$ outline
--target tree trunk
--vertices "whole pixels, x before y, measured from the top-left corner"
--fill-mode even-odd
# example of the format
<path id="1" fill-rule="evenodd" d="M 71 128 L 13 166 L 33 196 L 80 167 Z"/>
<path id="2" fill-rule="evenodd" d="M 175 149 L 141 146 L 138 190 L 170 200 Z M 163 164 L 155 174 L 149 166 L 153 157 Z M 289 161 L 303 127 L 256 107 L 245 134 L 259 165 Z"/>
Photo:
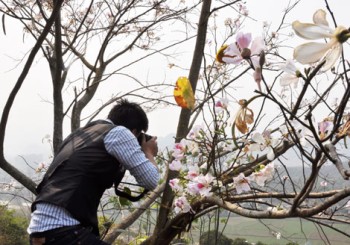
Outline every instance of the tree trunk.
<path id="1" fill-rule="evenodd" d="M 178 172 L 170 171 L 166 183 L 167 183 L 162 198 L 156 226 L 153 235 L 149 239 L 144 242 L 144 244 L 162 245 L 169 244 L 174 237 L 182 231 L 182 229 L 177 230 L 172 227 L 165 228 L 167 225 L 168 217 L 174 197 L 174 195 L 168 183 L 170 179 L 176 178 Z M 203 57 L 207 31 L 208 21 L 210 14 L 211 0 L 204 0 L 202 6 L 198 27 L 196 43 L 189 75 L 189 79 L 191 83 L 193 91 L 195 92 L 199 75 L 201 68 L 202 59 Z M 187 109 L 182 109 L 180 114 L 176 137 L 176 142 L 178 142 L 187 135 L 191 115 L 191 111 Z M 189 221 L 185 215 L 183 220 L 179 222 L 182 228 L 187 225 Z M 163 229 L 172 229 L 168 232 Z"/>

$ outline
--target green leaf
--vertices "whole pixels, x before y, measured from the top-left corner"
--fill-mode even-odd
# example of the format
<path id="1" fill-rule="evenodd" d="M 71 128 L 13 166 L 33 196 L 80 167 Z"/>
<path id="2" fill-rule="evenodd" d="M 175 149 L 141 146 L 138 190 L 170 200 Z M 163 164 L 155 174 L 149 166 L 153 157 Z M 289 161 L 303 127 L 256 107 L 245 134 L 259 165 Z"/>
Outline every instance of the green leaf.
<path id="1" fill-rule="evenodd" d="M 127 199 L 123 197 L 119 197 L 119 202 L 121 206 L 131 206 L 131 202 Z M 124 192 L 130 195 L 131 195 L 131 191 L 130 188 L 126 187 L 124 187 Z"/>

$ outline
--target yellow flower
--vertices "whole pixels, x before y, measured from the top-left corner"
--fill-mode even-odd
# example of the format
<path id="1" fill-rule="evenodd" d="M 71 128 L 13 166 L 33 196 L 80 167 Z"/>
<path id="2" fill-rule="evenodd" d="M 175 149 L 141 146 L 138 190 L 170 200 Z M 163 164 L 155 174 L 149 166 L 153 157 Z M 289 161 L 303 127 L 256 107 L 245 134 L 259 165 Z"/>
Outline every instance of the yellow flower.
<path id="1" fill-rule="evenodd" d="M 190 110 L 194 108 L 195 103 L 195 99 L 191 84 L 188 78 L 186 77 L 179 77 L 176 83 L 176 85 L 174 89 L 174 96 L 175 100 L 180 107 L 190 109 Z"/>
<path id="2" fill-rule="evenodd" d="M 254 114 L 252 110 L 247 107 L 247 101 L 245 100 L 240 100 L 239 103 L 241 107 L 239 111 L 237 113 L 234 124 L 239 131 L 244 134 L 248 133 L 249 129 L 247 124 L 252 124 L 254 121 Z"/>
<path id="3" fill-rule="evenodd" d="M 340 56 L 342 52 L 342 43 L 346 42 L 349 37 L 350 37 L 350 33 L 348 29 L 342 26 L 338 26 L 338 27 L 334 29 L 330 28 L 326 19 L 326 12 L 321 9 L 317 10 L 313 16 L 313 23 L 302 23 L 298 21 L 294 21 L 292 24 L 293 29 L 297 35 L 305 39 L 311 40 L 320 39 L 329 39 L 329 41 L 325 43 L 311 42 L 303 44 L 299 46 L 294 49 L 294 59 L 303 64 L 311 64 L 317 62 L 321 60 L 325 60 L 325 64 L 323 65 L 322 70 L 325 71 L 331 68 Z"/>

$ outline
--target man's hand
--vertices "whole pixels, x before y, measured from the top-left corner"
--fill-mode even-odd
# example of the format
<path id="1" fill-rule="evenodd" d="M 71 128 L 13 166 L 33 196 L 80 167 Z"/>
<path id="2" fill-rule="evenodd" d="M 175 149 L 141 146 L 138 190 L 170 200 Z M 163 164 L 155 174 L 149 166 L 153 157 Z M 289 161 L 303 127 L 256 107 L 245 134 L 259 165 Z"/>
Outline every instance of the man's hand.
<path id="1" fill-rule="evenodd" d="M 148 159 L 158 168 L 155 161 L 154 157 L 156 156 L 158 152 L 157 137 L 153 136 L 150 140 L 146 141 L 144 134 L 143 137 L 141 147 L 142 150 L 145 154 Z"/>
<path id="2" fill-rule="evenodd" d="M 146 141 L 145 136 L 143 136 L 141 147 L 143 151 L 146 155 L 149 154 L 151 154 L 153 157 L 157 155 L 158 151 L 157 138 L 158 137 L 153 136 L 150 140 Z"/>

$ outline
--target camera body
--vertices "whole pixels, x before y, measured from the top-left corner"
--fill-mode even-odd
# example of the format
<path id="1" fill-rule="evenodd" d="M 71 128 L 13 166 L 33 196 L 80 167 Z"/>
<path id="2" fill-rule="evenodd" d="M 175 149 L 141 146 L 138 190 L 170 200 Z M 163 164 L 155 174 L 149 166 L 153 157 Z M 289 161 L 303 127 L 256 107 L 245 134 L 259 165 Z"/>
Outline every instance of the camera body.
<path id="1" fill-rule="evenodd" d="M 145 133 L 141 133 L 138 137 L 137 139 L 140 145 L 142 145 L 142 140 L 144 136 L 145 138 L 145 140 L 146 142 L 150 140 L 153 136 L 149 135 Z"/>

